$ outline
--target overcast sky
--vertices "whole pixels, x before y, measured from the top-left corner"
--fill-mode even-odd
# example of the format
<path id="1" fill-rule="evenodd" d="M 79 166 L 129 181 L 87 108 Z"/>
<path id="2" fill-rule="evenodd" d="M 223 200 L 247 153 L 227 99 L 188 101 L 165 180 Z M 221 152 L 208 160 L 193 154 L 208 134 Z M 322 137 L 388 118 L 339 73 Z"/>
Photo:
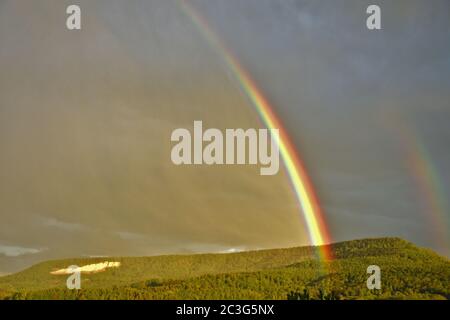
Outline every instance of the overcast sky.
<path id="1" fill-rule="evenodd" d="M 174 166 L 170 159 L 170 132 L 179 127 L 191 128 L 194 120 L 203 120 L 204 126 L 222 128 L 259 127 L 260 120 L 219 53 L 206 39 L 176 1 L 99 0 L 77 1 L 82 11 L 82 31 L 67 31 L 65 9 L 72 1 L 46 0 L 36 1 L 0 0 L 0 273 L 13 272 L 41 260 L 79 256 L 148 255 L 165 253 L 220 252 L 310 244 L 304 222 L 284 169 L 275 176 L 260 176 L 256 166 Z M 270 100 L 296 144 L 319 195 L 333 241 L 396 235 L 449 256 L 450 134 L 450 1 L 376 1 L 382 9 L 382 31 L 366 30 L 366 7 L 375 1 L 350 0 L 308 1 L 284 0 L 191 0 L 192 5 L 201 13 Z"/>

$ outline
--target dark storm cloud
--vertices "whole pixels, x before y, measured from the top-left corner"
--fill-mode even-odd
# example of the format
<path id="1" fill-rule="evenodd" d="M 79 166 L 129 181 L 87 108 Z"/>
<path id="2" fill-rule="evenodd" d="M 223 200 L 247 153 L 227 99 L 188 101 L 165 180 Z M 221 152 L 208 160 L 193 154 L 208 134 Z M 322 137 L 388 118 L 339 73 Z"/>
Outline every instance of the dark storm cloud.
<path id="1" fill-rule="evenodd" d="M 439 219 L 448 235 L 449 223 L 448 201 L 449 197 L 448 166 L 450 133 L 448 123 L 450 119 L 450 55 L 450 4 L 446 1 L 378 1 L 382 14 L 382 31 L 370 31 L 365 27 L 366 9 L 371 1 L 230 1 L 217 3 L 199 0 L 195 1 L 211 19 L 213 25 L 250 69 L 275 106 L 297 143 L 320 192 L 334 238 L 340 240 L 365 236 L 398 235 L 436 249 L 448 255 L 448 241 L 434 242 L 433 235 L 436 231 L 432 220 Z M 397 127 L 406 126 L 412 135 L 411 139 L 427 147 L 429 164 L 437 171 L 441 189 L 432 191 L 435 197 L 441 197 L 444 212 L 431 212 L 421 204 L 427 200 L 408 164 L 410 155 L 406 153 Z"/>

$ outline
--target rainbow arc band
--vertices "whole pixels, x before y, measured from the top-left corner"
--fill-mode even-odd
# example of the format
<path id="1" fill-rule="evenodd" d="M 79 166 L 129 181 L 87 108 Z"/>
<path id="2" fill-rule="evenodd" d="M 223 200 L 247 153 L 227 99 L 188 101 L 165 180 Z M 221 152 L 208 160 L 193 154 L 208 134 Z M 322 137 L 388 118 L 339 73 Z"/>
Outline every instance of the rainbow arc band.
<path id="1" fill-rule="evenodd" d="M 301 207 L 308 231 L 311 244 L 315 246 L 320 246 L 318 252 L 321 259 L 326 260 L 332 259 L 332 255 L 329 246 L 323 246 L 330 243 L 330 236 L 326 226 L 324 216 L 320 207 L 311 182 L 307 174 L 306 169 L 299 156 L 296 149 L 283 125 L 276 115 L 274 109 L 253 80 L 248 72 L 242 66 L 232 52 L 225 46 L 217 35 L 211 28 L 204 17 L 186 0 L 179 0 L 182 8 L 186 15 L 190 18 L 213 48 L 215 48 L 221 55 L 227 66 L 231 71 L 248 97 L 263 123 L 268 129 L 279 129 L 279 138 L 278 143 L 282 159 L 285 166 L 296 197 Z"/>

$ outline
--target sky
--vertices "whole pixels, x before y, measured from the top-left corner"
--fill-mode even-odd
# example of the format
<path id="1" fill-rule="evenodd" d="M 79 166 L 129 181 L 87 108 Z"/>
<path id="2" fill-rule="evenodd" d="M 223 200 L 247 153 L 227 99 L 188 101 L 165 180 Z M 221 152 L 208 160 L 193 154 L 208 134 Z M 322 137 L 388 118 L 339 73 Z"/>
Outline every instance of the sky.
<path id="1" fill-rule="evenodd" d="M 66 8 L 72 1 L 44 0 L 40 1 L 0 0 L 0 274 L 14 272 L 43 260 L 83 256 L 151 255 L 173 253 L 221 252 L 306 245 L 310 244 L 304 220 L 284 169 L 274 176 L 260 176 L 258 166 L 176 166 L 170 161 L 171 133 L 176 128 L 192 128 L 194 120 L 201 120 L 206 128 L 262 128 L 260 120 L 217 48 L 211 46 L 177 1 L 109 0 L 77 1 L 81 8 L 82 30 L 66 30 Z M 421 0 L 375 1 L 381 8 L 382 30 L 370 31 L 366 28 L 366 7 L 374 1 L 350 0 L 307 1 L 293 0 L 189 0 L 266 95 L 291 136 L 314 184 L 333 241 L 389 236 L 401 237 L 449 257 L 450 137 L 450 3 L 445 0 Z"/>

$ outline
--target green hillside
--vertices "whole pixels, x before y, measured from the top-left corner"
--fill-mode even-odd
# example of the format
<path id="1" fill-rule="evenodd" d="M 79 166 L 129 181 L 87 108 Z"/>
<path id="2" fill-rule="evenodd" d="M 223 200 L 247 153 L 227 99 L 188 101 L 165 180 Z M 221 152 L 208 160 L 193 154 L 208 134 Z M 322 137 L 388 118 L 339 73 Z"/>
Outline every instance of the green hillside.
<path id="1" fill-rule="evenodd" d="M 450 295 L 450 263 L 448 259 L 441 257 L 429 250 L 418 248 L 409 242 L 396 238 L 357 240 L 337 243 L 330 246 L 335 258 L 331 261 L 321 262 L 316 257 L 316 247 L 304 247 L 221 254 L 173 255 L 150 257 L 124 257 L 57 260 L 44 262 L 18 273 L 0 278 L 0 298 L 7 299 L 289 299 L 356 299 L 360 298 L 429 299 L 448 299 Z M 64 268 L 74 264 L 80 266 L 106 261 L 121 261 L 120 267 L 93 274 L 82 274 L 82 290 L 69 290 L 65 288 L 67 275 L 50 275 L 51 271 Z M 382 274 L 382 290 L 368 290 L 366 286 L 367 276 L 366 267 L 374 264 L 380 266 Z"/>

